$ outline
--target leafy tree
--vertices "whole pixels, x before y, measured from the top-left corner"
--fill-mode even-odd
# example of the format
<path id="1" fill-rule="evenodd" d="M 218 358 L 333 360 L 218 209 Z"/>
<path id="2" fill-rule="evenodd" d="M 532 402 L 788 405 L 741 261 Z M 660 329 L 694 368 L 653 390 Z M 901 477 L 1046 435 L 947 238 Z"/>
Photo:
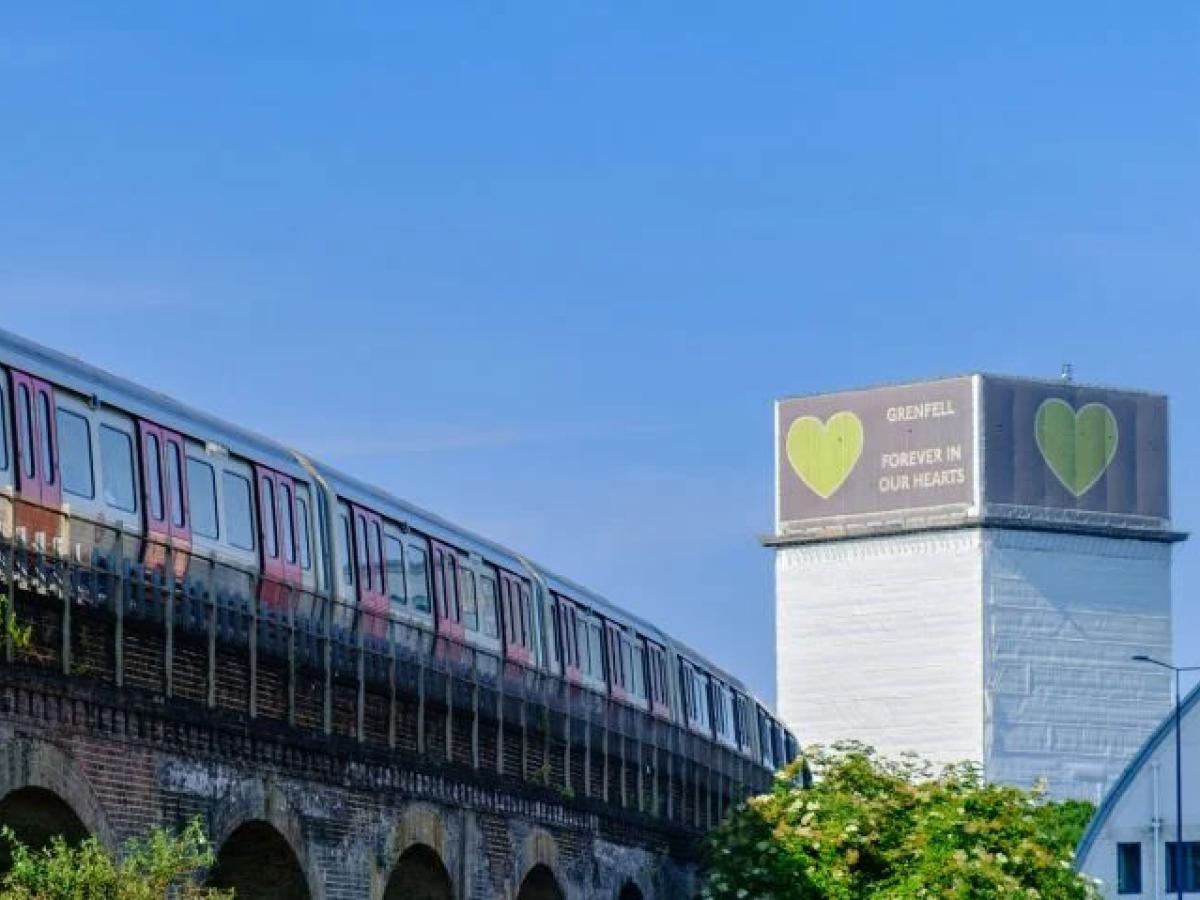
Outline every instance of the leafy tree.
<path id="1" fill-rule="evenodd" d="M 177 835 L 164 828 L 155 828 L 144 838 L 129 841 L 118 858 L 107 851 L 95 837 L 89 837 L 77 846 L 71 846 L 60 836 L 54 838 L 48 847 L 36 850 L 25 847 L 7 826 L 0 833 L 12 847 L 12 867 L 0 880 L 0 897 L 4 900 L 160 900 L 168 896 L 182 900 L 226 900 L 233 897 L 233 892 L 199 887 L 194 882 L 195 872 L 212 864 L 214 858 L 211 847 L 198 820 L 194 820 Z"/>
<path id="2" fill-rule="evenodd" d="M 1093 810 L 1089 803 L 1047 801 L 1041 789 L 1030 791 L 984 783 L 976 766 L 964 763 L 938 769 L 914 756 L 888 760 L 862 744 L 846 743 L 827 748 L 811 748 L 776 778 L 772 791 L 741 804 L 710 838 L 708 868 L 702 896 L 711 900 L 969 900 L 1087 900 L 1098 896 L 1092 883 L 1072 870 L 1072 853 Z"/>

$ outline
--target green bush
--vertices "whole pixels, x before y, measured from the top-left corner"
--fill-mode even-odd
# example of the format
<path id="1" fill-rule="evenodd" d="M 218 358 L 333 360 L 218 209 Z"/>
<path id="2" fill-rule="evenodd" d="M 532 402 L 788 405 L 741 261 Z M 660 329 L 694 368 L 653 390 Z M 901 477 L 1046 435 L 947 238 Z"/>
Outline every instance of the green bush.
<path id="1" fill-rule="evenodd" d="M 145 838 L 128 841 L 119 857 L 107 851 L 95 837 L 89 837 L 77 846 L 71 846 L 61 837 L 55 837 L 47 848 L 28 849 L 7 826 L 0 833 L 11 847 L 12 867 L 0 880 L 0 898 L 7 900 L 161 900 L 169 895 L 180 900 L 226 900 L 233 897 L 233 892 L 199 887 L 194 882 L 195 872 L 211 865 L 215 857 L 199 821 L 193 821 L 177 835 L 165 829 L 155 827 Z"/>
<path id="2" fill-rule="evenodd" d="M 715 900 L 915 900 L 1018 900 L 1087 900 L 1098 896 L 1092 883 L 1072 870 L 1073 851 L 1092 813 L 1090 803 L 1046 801 L 1043 789 L 1030 791 L 984 783 L 976 766 L 962 763 L 939 769 L 914 757 L 887 760 L 861 744 L 847 743 L 828 748 L 812 748 L 777 777 L 771 792 L 743 802 L 709 839 L 707 872 L 701 896 Z"/>

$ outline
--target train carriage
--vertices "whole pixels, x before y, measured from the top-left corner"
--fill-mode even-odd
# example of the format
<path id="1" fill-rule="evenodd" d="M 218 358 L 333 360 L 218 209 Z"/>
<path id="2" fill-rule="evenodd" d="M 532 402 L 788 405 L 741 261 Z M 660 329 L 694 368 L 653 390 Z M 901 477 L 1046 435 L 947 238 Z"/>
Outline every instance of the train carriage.
<path id="1" fill-rule="evenodd" d="M 221 620 L 244 615 L 250 597 L 264 640 L 278 640 L 284 625 L 294 626 L 300 655 L 316 658 L 321 639 L 333 635 L 362 647 L 373 660 L 435 656 L 446 664 L 468 666 L 485 680 L 535 672 L 678 726 L 771 768 L 799 752 L 795 740 L 740 682 L 653 626 L 518 554 L 288 448 L 6 332 L 0 333 L 0 533 L 52 555 L 133 567 L 141 577 L 180 585 L 185 615 L 201 615 L 190 599 L 208 598 Z"/>

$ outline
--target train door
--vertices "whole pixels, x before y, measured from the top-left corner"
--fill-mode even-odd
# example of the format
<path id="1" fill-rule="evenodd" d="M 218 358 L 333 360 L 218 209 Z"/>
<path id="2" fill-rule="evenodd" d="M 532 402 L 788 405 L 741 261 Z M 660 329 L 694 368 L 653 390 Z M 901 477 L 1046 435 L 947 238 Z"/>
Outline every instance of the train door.
<path id="1" fill-rule="evenodd" d="M 180 434 L 145 420 L 138 420 L 139 443 L 141 450 L 144 520 L 146 529 L 143 556 L 145 564 L 153 568 L 164 568 L 169 551 L 173 559 L 172 568 L 178 578 L 186 574 L 191 546 L 191 539 L 184 443 Z"/>
<path id="2" fill-rule="evenodd" d="M 573 603 L 563 597 L 555 595 L 554 602 L 561 641 L 561 655 L 564 678 L 571 683 L 578 684 L 582 683 L 582 674 L 578 633 L 577 611 Z"/>
<path id="3" fill-rule="evenodd" d="M 300 537 L 296 514 L 296 484 L 290 477 L 267 468 L 255 465 L 255 473 L 258 489 L 261 559 L 263 577 L 260 587 L 260 598 L 267 606 L 286 608 L 289 592 L 301 586 L 302 578 L 299 541 Z"/>
<path id="4" fill-rule="evenodd" d="M 465 633 L 463 626 L 458 588 L 459 574 L 459 555 L 456 549 L 431 539 L 430 543 L 432 558 L 432 579 L 434 592 L 438 633 L 455 640 L 461 640 Z"/>
<path id="5" fill-rule="evenodd" d="M 18 507 L 14 516 L 16 528 L 25 530 L 26 539 L 50 551 L 61 530 L 61 489 L 57 469 L 57 427 L 54 412 L 54 393 L 51 385 L 30 375 L 11 369 L 12 396 L 14 412 Z"/>
<path id="6" fill-rule="evenodd" d="M 358 571 L 358 597 L 363 633 L 371 637 L 386 639 L 388 634 L 389 605 L 383 547 L 383 525 L 381 517 L 365 508 L 352 504 L 354 532 L 354 550 Z"/>
<path id="7" fill-rule="evenodd" d="M 11 538 L 13 509 L 11 495 L 13 483 L 14 463 L 10 433 L 10 396 L 4 379 L 0 377 L 0 537 Z"/>
<path id="8" fill-rule="evenodd" d="M 500 569 L 500 589 L 506 659 L 528 666 L 532 661 L 532 624 L 530 620 L 530 590 L 522 578 Z"/>
<path id="9" fill-rule="evenodd" d="M 617 624 L 605 621 L 605 634 L 608 656 L 609 684 L 611 695 L 617 700 L 626 700 L 628 696 L 626 688 L 626 675 L 623 654 L 623 629 Z"/>

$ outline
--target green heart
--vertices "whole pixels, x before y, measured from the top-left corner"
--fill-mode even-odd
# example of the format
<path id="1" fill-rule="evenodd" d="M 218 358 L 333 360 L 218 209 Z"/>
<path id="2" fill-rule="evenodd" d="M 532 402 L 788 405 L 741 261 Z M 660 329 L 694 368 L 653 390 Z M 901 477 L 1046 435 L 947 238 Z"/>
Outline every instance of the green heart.
<path id="1" fill-rule="evenodd" d="M 1095 485 L 1115 457 L 1118 441 L 1118 426 L 1113 412 L 1102 403 L 1088 403 L 1076 411 L 1067 402 L 1053 397 L 1044 401 L 1038 408 L 1035 421 L 1036 440 L 1039 449 L 1050 469 L 1070 492 L 1079 498 Z"/>
<path id="2" fill-rule="evenodd" d="M 786 441 L 786 453 L 791 466 L 803 482 L 821 498 L 828 499 L 839 489 L 854 468 L 862 452 L 864 439 L 863 426 L 857 415 L 849 411 L 839 411 L 830 416 L 826 423 L 813 416 L 804 416 L 793 421 L 788 430 Z"/>

